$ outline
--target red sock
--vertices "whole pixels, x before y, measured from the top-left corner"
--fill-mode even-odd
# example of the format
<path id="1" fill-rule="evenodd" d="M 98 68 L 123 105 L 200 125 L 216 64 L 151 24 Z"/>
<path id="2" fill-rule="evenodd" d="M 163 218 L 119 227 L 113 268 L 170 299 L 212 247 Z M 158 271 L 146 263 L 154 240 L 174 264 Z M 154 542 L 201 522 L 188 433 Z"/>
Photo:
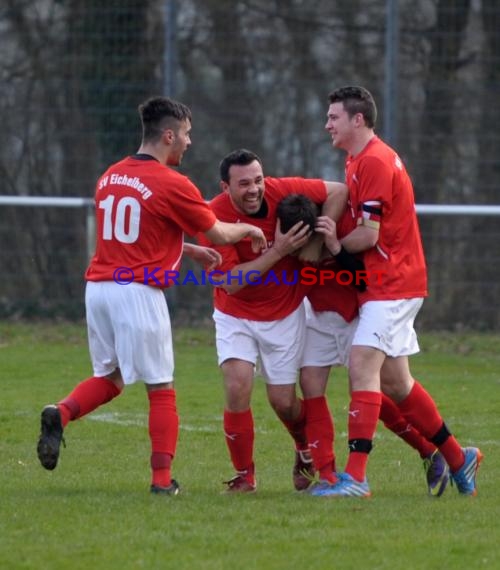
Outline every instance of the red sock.
<path id="1" fill-rule="evenodd" d="M 443 455 L 449 466 L 452 471 L 458 470 L 464 464 L 464 455 L 462 450 L 456 439 L 448 431 L 433 399 L 420 383 L 415 381 L 414 385 L 408 396 L 404 400 L 397 405 L 405 418 L 427 439 L 435 443 Z"/>
<path id="2" fill-rule="evenodd" d="M 112 382 L 106 378 L 98 377 L 91 377 L 77 385 L 71 393 L 64 399 L 57 404 L 60 412 L 63 428 L 71 421 L 79 418 L 91 412 L 101 405 L 108 402 L 120 394 L 121 390 Z"/>
<path id="3" fill-rule="evenodd" d="M 285 426 L 294 440 L 296 449 L 302 451 L 308 450 L 308 441 L 306 433 L 306 411 L 303 399 L 299 399 L 300 409 L 298 417 L 294 420 L 286 420 L 279 418 Z"/>
<path id="4" fill-rule="evenodd" d="M 352 391 L 349 409 L 348 430 L 348 441 L 350 450 L 345 471 L 358 481 L 363 481 L 366 476 L 366 469 L 368 458 L 380 413 L 381 403 L 381 393 L 368 391 Z"/>
<path id="5" fill-rule="evenodd" d="M 254 443 L 254 425 L 252 412 L 250 408 L 242 412 L 232 412 L 224 409 L 224 414 L 223 423 L 226 443 L 229 451 L 232 463 L 236 471 L 245 476 L 251 484 L 255 484 L 254 471 L 253 449 Z"/>
<path id="6" fill-rule="evenodd" d="M 319 474 L 320 479 L 335 482 L 335 478 L 334 474 L 335 470 L 334 437 L 334 425 L 332 416 L 325 396 L 313 398 L 304 400 L 306 415 L 306 433 L 310 451 L 312 456 L 314 465 Z"/>
<path id="7" fill-rule="evenodd" d="M 383 422 L 385 426 L 412 447 L 417 450 L 422 458 L 428 457 L 437 450 L 436 446 L 423 437 L 401 414 L 401 411 L 393 400 L 384 394 L 382 394 L 382 402 L 379 419 Z"/>
<path id="8" fill-rule="evenodd" d="M 152 484 L 163 487 L 170 485 L 171 481 L 171 462 L 175 455 L 178 437 L 179 427 L 179 419 L 176 407 L 176 394 L 174 389 L 159 389 L 149 391 L 148 396 L 150 405 L 149 414 L 149 433 L 151 444 L 151 454 Z"/>

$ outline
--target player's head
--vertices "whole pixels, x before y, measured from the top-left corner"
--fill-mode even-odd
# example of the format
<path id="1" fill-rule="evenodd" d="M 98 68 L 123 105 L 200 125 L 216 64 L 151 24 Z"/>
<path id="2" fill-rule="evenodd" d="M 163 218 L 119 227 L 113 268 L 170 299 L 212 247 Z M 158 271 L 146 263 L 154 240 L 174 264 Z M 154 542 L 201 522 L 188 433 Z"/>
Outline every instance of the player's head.
<path id="1" fill-rule="evenodd" d="M 219 167 L 221 184 L 222 190 L 228 193 L 232 202 L 234 207 L 240 212 L 246 215 L 252 215 L 258 213 L 262 205 L 265 188 L 263 169 L 261 159 L 254 153 L 246 149 L 237 149 L 225 156 L 222 160 Z"/>
<path id="2" fill-rule="evenodd" d="M 180 164 L 183 155 L 191 143 L 190 136 L 192 114 L 190 110 L 186 105 L 167 97 L 157 96 L 149 99 L 139 105 L 138 109 L 142 125 L 142 143 L 155 145 L 162 142 L 168 147 L 168 164 L 176 165 Z"/>
<path id="3" fill-rule="evenodd" d="M 309 226 L 313 232 L 319 212 L 319 207 L 307 196 L 300 194 L 290 194 L 281 200 L 277 208 L 277 217 L 280 221 L 280 228 L 282 233 L 286 233 L 297 223 L 301 221 L 305 224 Z"/>
<path id="4" fill-rule="evenodd" d="M 333 145 L 350 152 L 355 148 L 360 136 L 363 136 L 374 128 L 377 116 L 377 109 L 372 95 L 365 88 L 357 86 L 345 86 L 332 91 L 328 97 L 330 104 L 328 110 L 325 128 L 331 135 Z"/>
<path id="5" fill-rule="evenodd" d="M 367 127 L 374 129 L 377 117 L 377 108 L 373 97 L 367 89 L 359 86 L 346 86 L 337 89 L 331 92 L 328 97 L 330 104 L 337 103 L 341 103 L 350 118 L 353 118 L 357 114 L 361 114 Z"/>

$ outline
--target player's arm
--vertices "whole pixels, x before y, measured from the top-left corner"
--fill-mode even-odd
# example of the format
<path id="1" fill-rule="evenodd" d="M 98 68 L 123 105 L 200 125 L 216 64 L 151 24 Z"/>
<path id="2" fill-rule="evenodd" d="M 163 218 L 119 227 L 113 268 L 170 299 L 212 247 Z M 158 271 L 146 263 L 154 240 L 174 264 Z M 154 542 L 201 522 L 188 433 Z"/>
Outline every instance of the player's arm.
<path id="1" fill-rule="evenodd" d="M 218 251 L 212 248 L 200 245 L 184 242 L 183 249 L 183 253 L 203 266 L 208 271 L 212 270 L 222 263 L 222 256 Z"/>
<path id="2" fill-rule="evenodd" d="M 322 215 L 327 216 L 337 222 L 347 206 L 348 190 L 347 186 L 343 183 L 337 182 L 324 181 L 327 192 L 327 197 L 325 202 L 323 203 L 321 211 Z M 306 245 L 301 250 L 299 257 L 300 260 L 307 263 L 316 263 L 320 261 L 323 244 L 323 237 L 320 233 L 316 233 Z"/>
<path id="3" fill-rule="evenodd" d="M 233 294 L 245 287 L 249 284 L 261 278 L 264 273 L 268 271 L 281 259 L 303 246 L 309 238 L 311 230 L 308 226 L 304 226 L 303 222 L 299 222 L 290 228 L 286 234 L 281 233 L 279 221 L 278 221 L 273 245 L 258 257 L 256 259 L 233 266 L 221 280 L 221 284 L 218 286 L 225 290 L 228 294 Z"/>
<path id="4" fill-rule="evenodd" d="M 328 216 L 335 221 L 338 221 L 345 210 L 347 206 L 348 194 L 348 187 L 344 183 L 338 182 L 325 181 L 324 183 L 327 191 L 327 196 L 326 200 L 322 206 L 322 215 Z"/>
<path id="5" fill-rule="evenodd" d="M 379 237 L 379 229 L 366 226 L 367 225 L 359 225 L 349 234 L 340 240 L 341 245 L 350 253 L 359 253 L 372 248 L 377 244 Z"/>
<path id="6" fill-rule="evenodd" d="M 362 173 L 358 182 L 357 226 L 354 230 L 341 239 L 342 246 L 350 253 L 359 253 L 373 248 L 378 242 L 381 222 L 384 208 L 390 207 L 392 199 L 392 189 L 393 171 L 392 166 L 376 157 L 368 157 L 363 160 Z"/>
<path id="7" fill-rule="evenodd" d="M 345 270 L 351 273 L 355 278 L 359 272 L 363 272 L 365 268 L 363 261 L 358 258 L 351 252 L 346 249 L 338 238 L 336 230 L 336 224 L 332 219 L 327 216 L 320 216 L 317 221 L 316 232 L 323 236 L 325 246 L 330 255 L 335 258 L 338 264 Z M 366 290 L 366 280 L 360 280 L 356 277 L 353 281 L 354 285 L 358 290 L 362 291 Z"/>
<path id="8" fill-rule="evenodd" d="M 374 247 L 377 243 L 379 238 L 380 222 L 382 215 L 382 203 L 377 200 L 371 200 L 360 203 L 358 217 L 358 224 L 355 229 L 341 240 L 342 245 L 349 253 L 357 253 L 365 251 Z"/>
<path id="9" fill-rule="evenodd" d="M 246 237 L 250 237 L 252 241 L 252 248 L 254 252 L 260 251 L 266 247 L 267 242 L 261 229 L 250 224 L 242 223 L 228 223 L 217 220 L 209 230 L 203 232 L 208 239 L 215 245 L 222 245 L 231 243 L 235 243 Z"/>

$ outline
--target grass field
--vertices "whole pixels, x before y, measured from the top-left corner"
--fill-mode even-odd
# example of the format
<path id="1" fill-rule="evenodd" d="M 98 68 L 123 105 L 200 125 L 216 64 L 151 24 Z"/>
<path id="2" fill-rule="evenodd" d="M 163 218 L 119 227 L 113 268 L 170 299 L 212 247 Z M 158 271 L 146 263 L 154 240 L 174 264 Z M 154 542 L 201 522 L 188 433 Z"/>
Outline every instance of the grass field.
<path id="1" fill-rule="evenodd" d="M 175 330 L 177 395 L 182 425 L 174 473 L 184 489 L 177 498 L 149 496 L 149 448 L 145 389 L 140 385 L 130 386 L 120 398 L 66 428 L 66 444 L 55 472 L 48 472 L 40 467 L 35 451 L 41 407 L 62 397 L 90 372 L 84 325 L 29 325 L 0 323 L 0 370 L 1 392 L 0 419 L 0 568 L 101 569 L 304 569 L 412 570 L 500 568 L 500 336 L 435 335 L 421 337 L 422 353 L 412 360 L 413 372 L 434 396 L 450 428 L 464 445 L 479 445 L 485 456 L 478 478 L 479 495 L 475 498 L 459 496 L 455 488 L 449 488 L 439 500 L 427 497 L 420 456 L 380 425 L 369 465 L 372 499 L 328 500 L 301 495 L 292 491 L 291 474 L 293 455 L 291 440 L 266 403 L 262 381 L 257 379 L 253 407 L 256 426 L 256 457 L 259 491 L 253 496 L 221 496 L 222 481 L 233 476 L 221 430 L 222 392 L 211 330 Z M 330 404 L 336 417 L 337 449 L 340 467 L 346 462 L 346 372 L 336 370 L 330 380 Z"/>

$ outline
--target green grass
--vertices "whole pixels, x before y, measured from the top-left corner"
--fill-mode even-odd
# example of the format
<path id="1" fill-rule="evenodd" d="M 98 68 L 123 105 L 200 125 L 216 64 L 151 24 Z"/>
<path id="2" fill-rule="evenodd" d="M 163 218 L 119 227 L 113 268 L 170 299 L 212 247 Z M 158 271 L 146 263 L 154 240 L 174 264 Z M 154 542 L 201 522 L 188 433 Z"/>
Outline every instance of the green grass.
<path id="1" fill-rule="evenodd" d="M 149 450 L 146 396 L 142 385 L 132 386 L 118 399 L 68 427 L 58 469 L 49 473 L 40 467 L 35 452 L 41 406 L 65 396 L 76 383 L 90 374 L 84 325 L 46 324 L 29 325 L 0 323 L 0 457 L 0 568 L 101 569 L 171 568 L 175 570 L 324 568 L 410 570 L 498 568 L 500 559 L 499 522 L 500 423 L 499 406 L 500 337 L 476 335 L 432 335 L 421 337 L 422 353 L 411 361 L 413 372 L 434 396 L 448 423 L 463 445 L 478 444 L 486 456 L 479 474 L 479 497 L 462 497 L 451 487 L 439 500 L 428 499 L 419 455 L 380 426 L 368 469 L 373 496 L 370 500 L 324 500 L 293 493 L 290 474 L 293 457 L 291 441 L 267 403 L 261 379 L 256 382 L 253 405 L 256 428 L 256 460 L 260 490 L 254 496 L 223 496 L 221 481 L 233 476 L 221 429 L 223 399 L 212 331 L 176 330 L 176 378 L 181 430 L 174 472 L 185 492 L 175 499 L 149 495 Z M 344 370 L 335 370 L 330 381 L 330 403 L 336 418 L 338 463 L 343 467 L 346 457 L 346 378 Z"/>

